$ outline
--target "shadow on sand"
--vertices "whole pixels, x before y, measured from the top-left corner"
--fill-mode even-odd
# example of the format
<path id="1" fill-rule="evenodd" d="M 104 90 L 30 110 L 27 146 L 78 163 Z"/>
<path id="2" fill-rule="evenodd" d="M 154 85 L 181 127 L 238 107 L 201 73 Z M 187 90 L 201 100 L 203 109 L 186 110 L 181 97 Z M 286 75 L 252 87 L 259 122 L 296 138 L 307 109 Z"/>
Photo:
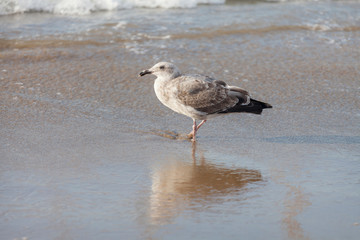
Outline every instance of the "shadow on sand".
<path id="1" fill-rule="evenodd" d="M 152 176 L 152 193 L 150 199 L 150 219 L 153 224 L 160 225 L 171 223 L 180 213 L 189 208 L 193 210 L 207 208 L 212 204 L 218 204 L 224 201 L 234 198 L 238 201 L 246 197 L 246 192 L 252 189 L 247 187 L 248 184 L 263 181 L 260 171 L 241 168 L 228 168 L 207 162 L 202 153 L 200 157 L 196 157 L 196 143 L 192 143 L 192 162 L 181 159 L 175 159 L 169 156 L 169 161 L 154 172 Z"/>

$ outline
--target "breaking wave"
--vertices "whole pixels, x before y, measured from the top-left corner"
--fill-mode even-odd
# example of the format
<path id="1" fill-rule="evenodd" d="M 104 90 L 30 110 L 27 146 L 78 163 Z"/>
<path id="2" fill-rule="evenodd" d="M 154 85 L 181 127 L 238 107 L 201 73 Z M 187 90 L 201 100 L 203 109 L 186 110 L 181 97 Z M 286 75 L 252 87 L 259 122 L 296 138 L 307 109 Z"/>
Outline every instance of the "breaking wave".
<path id="1" fill-rule="evenodd" d="M 135 8 L 193 8 L 201 4 L 223 4 L 227 3 L 232 4 L 241 2 L 245 3 L 266 2 L 304 2 L 333 1 L 331 0 L 0 0 L 0 15 L 7 15 L 19 13 L 36 12 L 43 12 L 68 15 L 84 15 L 99 11 L 110 11 Z M 359 0 L 351 0 L 355 2 Z"/>
<path id="2" fill-rule="evenodd" d="M 83 15 L 98 11 L 107 11 L 133 8 L 137 7 L 152 8 L 191 8 L 195 7 L 199 4 L 224 4 L 226 0 L 59 0 L 2 0 L 0 3 L 0 15 L 5 15 L 28 12 L 46 12 L 58 14 Z"/>

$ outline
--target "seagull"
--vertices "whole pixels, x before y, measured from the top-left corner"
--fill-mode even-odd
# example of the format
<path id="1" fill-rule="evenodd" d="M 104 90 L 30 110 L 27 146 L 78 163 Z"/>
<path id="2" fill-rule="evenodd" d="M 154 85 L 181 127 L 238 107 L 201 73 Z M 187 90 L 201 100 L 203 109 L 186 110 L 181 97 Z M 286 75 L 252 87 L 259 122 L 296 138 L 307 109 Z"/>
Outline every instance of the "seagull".
<path id="1" fill-rule="evenodd" d="M 152 74 L 156 76 L 154 88 L 157 98 L 166 106 L 176 112 L 187 116 L 193 119 L 193 124 L 192 131 L 186 136 L 194 142 L 196 141 L 196 134 L 198 130 L 208 119 L 228 113 L 247 112 L 245 113 L 261 114 L 263 109 L 272 107 L 271 105 L 251 98 L 247 91 L 237 86 L 230 86 L 223 81 L 212 78 L 208 76 L 197 74 L 182 74 L 174 64 L 167 62 L 159 62 L 149 69 L 141 71 L 139 74 L 141 77 L 148 74 Z M 198 126 L 195 121 L 202 120 Z"/>

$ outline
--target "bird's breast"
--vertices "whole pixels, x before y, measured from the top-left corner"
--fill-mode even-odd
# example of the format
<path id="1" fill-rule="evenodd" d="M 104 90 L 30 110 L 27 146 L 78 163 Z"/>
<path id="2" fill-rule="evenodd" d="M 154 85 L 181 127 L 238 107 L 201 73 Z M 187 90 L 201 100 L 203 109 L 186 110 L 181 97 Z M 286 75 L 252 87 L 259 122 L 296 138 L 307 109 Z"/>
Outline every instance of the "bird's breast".
<path id="1" fill-rule="evenodd" d="M 166 86 L 166 82 L 162 81 L 157 79 L 154 84 L 154 87 L 155 93 L 158 99 L 165 105 L 170 101 L 170 93 Z"/>
<path id="2" fill-rule="evenodd" d="M 169 108 L 178 113 L 183 114 L 190 117 L 194 119 L 201 119 L 201 120 L 205 119 L 204 113 L 200 112 L 193 108 L 194 107 L 184 105 L 178 98 L 177 94 L 178 90 L 176 89 L 176 85 L 170 84 L 164 81 L 160 80 L 156 80 L 154 86 L 155 93 L 160 102 Z"/>

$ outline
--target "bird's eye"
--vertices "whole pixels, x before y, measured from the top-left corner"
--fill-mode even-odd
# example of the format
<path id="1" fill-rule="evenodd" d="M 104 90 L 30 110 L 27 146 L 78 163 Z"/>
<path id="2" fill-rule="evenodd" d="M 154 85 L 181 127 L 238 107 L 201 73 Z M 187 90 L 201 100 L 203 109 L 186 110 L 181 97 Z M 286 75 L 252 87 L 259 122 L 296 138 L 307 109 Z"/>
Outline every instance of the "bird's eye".
<path id="1" fill-rule="evenodd" d="M 163 65 L 161 66 L 160 67 L 161 70 L 165 69 L 165 66 Z"/>

